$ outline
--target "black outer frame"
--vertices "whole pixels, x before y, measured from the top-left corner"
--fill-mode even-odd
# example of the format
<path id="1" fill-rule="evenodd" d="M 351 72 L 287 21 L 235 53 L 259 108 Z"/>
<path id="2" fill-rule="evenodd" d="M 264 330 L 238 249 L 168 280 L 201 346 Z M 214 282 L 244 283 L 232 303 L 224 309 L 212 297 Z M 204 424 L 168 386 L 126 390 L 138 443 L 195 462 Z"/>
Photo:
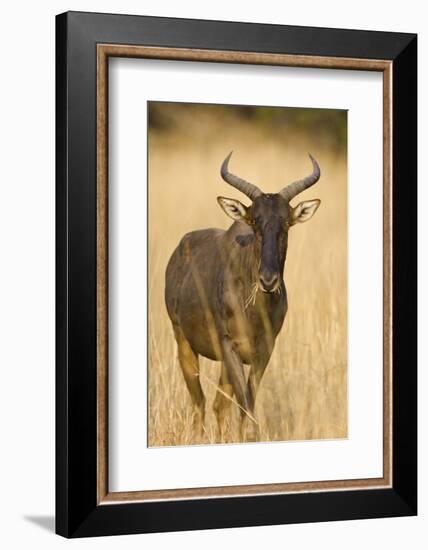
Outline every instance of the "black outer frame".
<path id="1" fill-rule="evenodd" d="M 417 511 L 417 188 L 417 35 L 409 34 L 164 18 L 72 12 L 56 16 L 56 415 L 56 533 L 66 537 L 75 537 L 310 522 L 415 515 Z M 104 43 L 374 59 L 393 61 L 393 417 L 393 488 L 200 499 L 173 501 L 97 505 L 96 338 L 96 43 Z"/>

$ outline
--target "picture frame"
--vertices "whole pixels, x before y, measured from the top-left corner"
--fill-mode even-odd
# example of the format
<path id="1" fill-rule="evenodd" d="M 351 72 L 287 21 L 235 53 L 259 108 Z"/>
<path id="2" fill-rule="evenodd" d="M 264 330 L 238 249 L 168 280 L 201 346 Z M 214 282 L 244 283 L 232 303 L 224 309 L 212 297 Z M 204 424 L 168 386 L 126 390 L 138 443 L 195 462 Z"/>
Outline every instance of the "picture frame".
<path id="1" fill-rule="evenodd" d="M 240 23 L 73 12 L 69 12 L 56 17 L 56 459 L 56 533 L 66 537 L 78 537 L 387 517 L 415 515 L 417 511 L 417 346 L 416 244 L 417 210 L 417 36 L 413 34 Z M 108 486 L 108 213 L 108 62 L 111 57 L 123 57 L 215 63 L 375 71 L 383 74 L 383 474 L 382 478 L 278 484 L 267 486 L 226 487 L 152 492 L 111 493 Z"/>

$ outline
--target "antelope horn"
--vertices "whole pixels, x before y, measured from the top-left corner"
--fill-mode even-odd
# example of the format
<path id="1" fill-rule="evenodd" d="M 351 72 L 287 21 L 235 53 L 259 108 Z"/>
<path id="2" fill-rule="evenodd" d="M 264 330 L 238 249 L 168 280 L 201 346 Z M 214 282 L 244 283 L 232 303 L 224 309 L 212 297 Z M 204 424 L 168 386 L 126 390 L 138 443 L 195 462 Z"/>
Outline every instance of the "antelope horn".
<path id="1" fill-rule="evenodd" d="M 295 197 L 295 196 L 316 183 L 320 177 L 320 169 L 318 164 L 316 160 L 309 154 L 313 166 L 313 170 L 312 174 L 301 180 L 296 181 L 290 184 L 281 190 L 279 194 L 281 194 L 288 202 Z"/>
<path id="2" fill-rule="evenodd" d="M 221 168 L 221 176 L 226 182 L 242 192 L 248 197 L 253 200 L 263 194 L 261 190 L 256 186 L 244 180 L 233 174 L 228 171 L 228 164 L 233 151 L 226 157 L 226 158 L 223 162 Z"/>

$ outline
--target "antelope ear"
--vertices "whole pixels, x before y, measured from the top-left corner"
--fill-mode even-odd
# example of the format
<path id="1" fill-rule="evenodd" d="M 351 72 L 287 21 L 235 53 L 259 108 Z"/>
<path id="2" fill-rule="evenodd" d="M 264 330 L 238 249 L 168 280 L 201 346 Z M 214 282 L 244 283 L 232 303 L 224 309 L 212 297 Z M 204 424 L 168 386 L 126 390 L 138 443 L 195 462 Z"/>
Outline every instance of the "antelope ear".
<path id="1" fill-rule="evenodd" d="M 236 221 L 246 221 L 247 213 L 247 208 L 241 203 L 237 200 L 223 197 L 217 197 L 217 200 L 220 206 L 227 215 L 231 218 Z"/>
<path id="2" fill-rule="evenodd" d="M 313 199 L 315 200 L 304 201 L 300 203 L 294 208 L 292 210 L 292 226 L 296 223 L 302 223 L 307 221 L 312 218 L 312 217 L 318 208 L 321 202 L 319 199 Z"/>

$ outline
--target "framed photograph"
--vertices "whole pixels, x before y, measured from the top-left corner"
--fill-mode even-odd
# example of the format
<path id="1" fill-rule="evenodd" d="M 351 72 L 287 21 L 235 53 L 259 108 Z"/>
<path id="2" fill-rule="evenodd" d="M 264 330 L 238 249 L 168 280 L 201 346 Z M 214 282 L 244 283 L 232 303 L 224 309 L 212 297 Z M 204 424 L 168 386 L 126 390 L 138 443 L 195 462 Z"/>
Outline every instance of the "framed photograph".
<path id="1" fill-rule="evenodd" d="M 74 537 L 415 515 L 417 511 L 416 246 L 417 37 L 409 34 L 69 12 L 56 17 L 57 300 L 56 441 L 56 530 L 59 535 Z"/>

